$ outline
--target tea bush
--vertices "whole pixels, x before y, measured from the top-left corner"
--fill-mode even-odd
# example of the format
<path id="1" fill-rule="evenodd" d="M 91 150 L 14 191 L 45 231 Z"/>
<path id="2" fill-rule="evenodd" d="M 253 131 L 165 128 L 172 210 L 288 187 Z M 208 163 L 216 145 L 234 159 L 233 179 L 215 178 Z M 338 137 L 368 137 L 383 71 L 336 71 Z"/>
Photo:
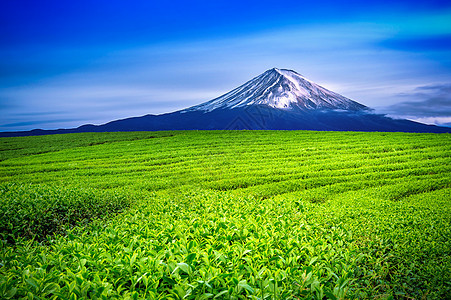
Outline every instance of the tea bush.
<path id="1" fill-rule="evenodd" d="M 22 237 L 35 239 L 41 241 L 54 234 L 63 233 L 69 228 L 81 223 L 85 223 L 97 218 L 120 212 L 126 208 L 132 203 L 129 197 L 112 192 L 98 191 L 94 191 L 91 189 L 85 189 L 56 186 L 23 184 L 2 184 L 0 187 L 0 218 L 2 221 L 0 224 L 0 233 L 3 239 L 12 242 Z"/>
<path id="2" fill-rule="evenodd" d="M 451 296 L 451 139 L 450 134 L 277 131 L 180 131 L 174 132 L 98 133 L 0 139 L 0 225 L 0 298 L 45 299 L 382 299 L 445 299 Z"/>

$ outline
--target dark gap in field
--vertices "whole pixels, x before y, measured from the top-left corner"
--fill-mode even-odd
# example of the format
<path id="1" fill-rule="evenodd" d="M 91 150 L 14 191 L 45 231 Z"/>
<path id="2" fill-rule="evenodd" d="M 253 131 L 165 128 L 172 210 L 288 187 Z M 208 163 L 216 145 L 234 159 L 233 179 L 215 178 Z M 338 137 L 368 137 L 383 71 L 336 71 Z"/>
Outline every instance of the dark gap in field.
<path id="1" fill-rule="evenodd" d="M 140 137 L 136 137 L 122 140 L 113 140 L 109 141 L 109 140 L 104 141 L 92 142 L 87 145 L 88 146 L 92 146 L 106 144 L 111 144 L 116 142 L 133 141 L 142 140 L 159 138 L 170 137 L 174 136 L 174 134 L 170 134 L 166 135 L 156 135 Z"/>
<path id="2" fill-rule="evenodd" d="M 399 201 L 404 199 L 410 196 L 420 194 L 426 193 L 451 187 L 451 184 L 449 180 L 438 181 L 416 182 L 408 186 L 399 184 L 394 186 L 394 189 L 388 191 L 388 195 L 387 196 L 389 200 L 395 201 Z"/>
<path id="3" fill-rule="evenodd" d="M 0 151 L 9 151 L 22 150 L 26 148 L 8 148 L 10 149 L 7 148 L 5 149 L 0 149 Z"/>

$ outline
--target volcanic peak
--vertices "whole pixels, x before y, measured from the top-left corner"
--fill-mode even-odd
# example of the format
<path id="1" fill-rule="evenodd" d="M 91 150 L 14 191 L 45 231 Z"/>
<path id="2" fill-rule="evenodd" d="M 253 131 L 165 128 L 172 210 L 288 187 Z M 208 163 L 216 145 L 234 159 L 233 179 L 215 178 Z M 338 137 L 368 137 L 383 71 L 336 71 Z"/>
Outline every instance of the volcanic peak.
<path id="1" fill-rule="evenodd" d="M 219 97 L 207 102 L 191 107 L 184 111 L 212 111 L 218 109 L 231 109 L 253 105 L 265 105 L 277 109 L 293 109 L 295 108 L 303 110 L 325 109 L 330 110 L 348 110 L 355 111 L 368 109 L 367 107 L 329 90 L 307 79 L 293 70 L 273 68 L 252 79 L 235 89 Z"/>

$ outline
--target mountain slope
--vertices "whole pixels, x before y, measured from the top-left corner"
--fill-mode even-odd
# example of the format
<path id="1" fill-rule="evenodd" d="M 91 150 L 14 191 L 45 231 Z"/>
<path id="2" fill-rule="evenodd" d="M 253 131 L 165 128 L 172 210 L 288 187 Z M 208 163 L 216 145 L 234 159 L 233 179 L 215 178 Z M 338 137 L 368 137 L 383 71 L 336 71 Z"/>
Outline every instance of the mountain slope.
<path id="1" fill-rule="evenodd" d="M 331 109 L 356 110 L 363 110 L 368 108 L 365 106 L 324 88 L 312 82 L 301 75 L 291 70 L 273 68 L 256 77 L 237 88 L 215 99 L 187 109 L 184 112 L 201 110 L 209 112 L 220 108 L 224 109 L 227 108 L 231 109 L 253 105 L 266 105 L 273 108 L 283 109 L 296 108 L 308 110 L 317 109 Z"/>
<path id="2" fill-rule="evenodd" d="M 158 115 L 148 115 L 112 121 L 102 125 L 85 125 L 71 129 L 49 130 L 36 130 L 24 132 L 2 132 L 0 136 L 17 136 L 83 132 L 134 131 L 184 130 L 308 130 L 335 131 L 392 131 L 415 132 L 434 132 L 438 133 L 451 132 L 451 128 L 423 124 L 407 120 L 399 120 L 372 113 L 368 107 L 347 98 L 318 85 L 294 71 L 274 68 L 265 72 L 232 91 L 210 101 L 175 112 Z"/>

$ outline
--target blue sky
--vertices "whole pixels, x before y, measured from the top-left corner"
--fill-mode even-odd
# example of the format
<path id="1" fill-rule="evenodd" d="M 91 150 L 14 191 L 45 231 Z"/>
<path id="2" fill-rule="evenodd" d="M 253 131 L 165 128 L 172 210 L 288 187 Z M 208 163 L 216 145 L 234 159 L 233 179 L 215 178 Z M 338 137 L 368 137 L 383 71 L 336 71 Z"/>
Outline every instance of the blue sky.
<path id="1" fill-rule="evenodd" d="M 66 128 L 89 123 L 98 124 L 120 118 L 169 112 L 191 106 L 217 97 L 272 67 L 293 69 L 321 85 L 383 113 L 434 124 L 451 125 L 451 1 L 325 1 L 319 2 L 289 1 L 126 1 L 3 0 L 0 5 L 0 131 Z"/>

